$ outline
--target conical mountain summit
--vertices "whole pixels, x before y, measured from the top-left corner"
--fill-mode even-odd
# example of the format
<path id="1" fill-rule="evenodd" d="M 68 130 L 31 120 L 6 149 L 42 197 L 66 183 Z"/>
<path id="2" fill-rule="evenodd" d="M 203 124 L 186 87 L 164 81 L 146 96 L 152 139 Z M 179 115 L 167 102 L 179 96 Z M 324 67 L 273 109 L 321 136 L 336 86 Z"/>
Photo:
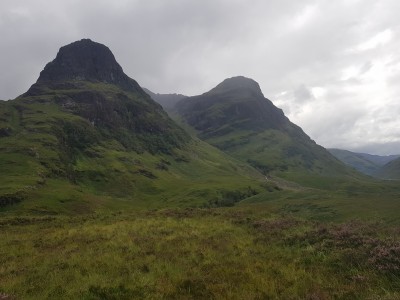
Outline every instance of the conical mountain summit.
<path id="1" fill-rule="evenodd" d="M 205 137 L 218 136 L 240 129 L 260 131 L 267 129 L 282 129 L 288 122 L 281 109 L 274 106 L 270 100 L 266 99 L 262 93 L 259 85 L 256 81 L 242 76 L 227 79 L 209 91 L 201 95 L 187 98 L 180 101 L 175 107 L 178 112 L 189 125 L 201 132 L 201 136 Z"/>
<path id="2" fill-rule="evenodd" d="M 256 97 L 264 97 L 264 96 L 259 85 L 255 80 L 242 76 L 237 76 L 228 78 L 223 81 L 207 93 L 219 93 L 236 91 L 242 93 L 247 92 L 252 95 Z"/>
<path id="3" fill-rule="evenodd" d="M 141 89 L 137 82 L 127 76 L 123 71 L 122 67 L 119 65 L 110 49 L 104 45 L 87 39 L 83 39 L 61 47 L 55 59 L 46 65 L 43 71 L 41 72 L 37 83 L 59 82 L 74 80 L 109 83 L 117 85 L 122 88 L 135 91 L 140 91 Z"/>

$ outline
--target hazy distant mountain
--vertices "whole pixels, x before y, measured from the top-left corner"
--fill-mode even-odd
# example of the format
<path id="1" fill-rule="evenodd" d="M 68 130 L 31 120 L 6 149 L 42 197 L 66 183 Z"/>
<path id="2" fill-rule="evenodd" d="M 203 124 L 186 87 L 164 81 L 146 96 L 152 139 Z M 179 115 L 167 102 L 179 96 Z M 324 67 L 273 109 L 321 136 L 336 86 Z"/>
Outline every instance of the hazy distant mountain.
<path id="1" fill-rule="evenodd" d="M 380 166 L 382 166 L 390 162 L 391 161 L 400 157 L 400 155 L 387 155 L 385 156 L 375 155 L 364 153 L 359 153 L 361 156 L 370 161 L 375 163 Z"/>
<path id="2" fill-rule="evenodd" d="M 24 94 L 16 99 L 0 103 L 0 166 L 5 172 L 0 172 L 0 207 L 26 199 L 35 200 L 24 202 L 23 207 L 31 210 L 80 212 L 89 211 L 110 201 L 115 205 L 116 199 L 125 199 L 124 205 L 157 206 L 157 202 L 165 208 L 168 199 L 175 203 L 190 205 L 207 202 L 211 199 L 216 203 L 231 191 L 240 199 L 254 193 L 252 186 L 257 187 L 260 174 L 245 164 L 234 159 L 203 142 L 195 140 L 168 117 L 160 105 L 151 99 L 136 82 L 125 74 L 109 49 L 104 45 L 85 39 L 62 47 L 53 61 L 47 64 L 36 83 Z"/>
<path id="3" fill-rule="evenodd" d="M 142 89 L 155 101 L 162 105 L 163 108 L 168 112 L 170 112 L 176 104 L 177 103 L 181 100 L 187 97 L 187 96 L 180 94 L 164 94 L 154 93 L 151 91 L 145 88 Z"/>
<path id="4" fill-rule="evenodd" d="M 365 174 L 375 176 L 377 171 L 383 166 L 393 160 L 400 157 L 400 155 L 395 155 L 383 156 L 352 152 L 347 150 L 335 149 L 328 149 L 333 155 L 346 164 Z"/>
<path id="5" fill-rule="evenodd" d="M 240 76 L 227 79 L 208 92 L 198 96 L 184 98 L 174 107 L 184 122 L 196 130 L 198 137 L 226 152 L 249 163 L 266 174 L 273 173 L 278 173 L 291 179 L 303 182 L 308 175 L 341 176 L 341 177 L 354 174 L 326 150 L 310 139 L 301 128 L 292 123 L 284 114 L 282 110 L 274 106 L 272 102 L 264 97 L 257 82 L 251 79 Z"/>

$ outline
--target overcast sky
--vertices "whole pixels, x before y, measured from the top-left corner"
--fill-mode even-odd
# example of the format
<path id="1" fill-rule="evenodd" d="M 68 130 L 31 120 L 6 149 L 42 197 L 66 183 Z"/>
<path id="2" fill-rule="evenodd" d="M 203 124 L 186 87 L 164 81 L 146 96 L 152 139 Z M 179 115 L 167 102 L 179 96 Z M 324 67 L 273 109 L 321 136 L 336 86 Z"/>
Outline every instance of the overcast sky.
<path id="1" fill-rule="evenodd" d="M 26 91 L 36 80 L 45 64 L 54 59 L 59 47 L 84 37 L 108 45 L 127 74 L 152 91 L 162 93 L 200 94 L 210 89 L 227 77 L 243 75 L 258 81 L 265 96 L 284 111 L 287 116 L 318 143 L 326 147 L 335 147 L 378 154 L 400 153 L 400 13 L 400 0 L 166 0 L 0 0 L 0 99 L 11 99 Z"/>

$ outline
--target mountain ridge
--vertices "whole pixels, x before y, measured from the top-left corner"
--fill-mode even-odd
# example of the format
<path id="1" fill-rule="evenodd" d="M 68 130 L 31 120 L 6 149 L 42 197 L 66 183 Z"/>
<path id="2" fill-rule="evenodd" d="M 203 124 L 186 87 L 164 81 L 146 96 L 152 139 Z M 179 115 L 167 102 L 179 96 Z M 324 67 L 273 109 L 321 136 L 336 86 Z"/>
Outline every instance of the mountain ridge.
<path id="1" fill-rule="evenodd" d="M 294 124 L 284 115 L 283 111 L 275 106 L 269 99 L 264 97 L 258 84 L 253 80 L 239 75 L 225 80 L 209 91 L 200 95 L 186 98 L 176 104 L 175 109 L 183 123 L 194 129 L 198 137 L 237 158 L 247 162 L 261 171 L 265 174 L 278 174 L 290 180 L 297 180 L 301 182 L 306 182 L 301 177 L 307 177 L 299 174 L 314 176 L 338 176 L 343 178 L 347 176 L 361 176 L 344 165 L 324 148 L 318 145 L 306 135 L 300 127 Z"/>
<path id="2" fill-rule="evenodd" d="M 233 193 L 236 200 L 261 191 L 261 174 L 245 164 L 234 159 L 201 141 L 193 138 L 168 117 L 167 113 L 133 80 L 123 73 L 111 52 L 106 46 L 87 40 L 81 40 L 61 48 L 55 60 L 46 65 L 38 80 L 26 93 L 15 99 L 0 104 L 0 167 L 9 171 L 0 175 L 0 207 L 13 204 L 28 211 L 55 213 L 62 211 L 70 213 L 89 212 L 102 207 L 141 206 L 151 207 L 177 205 L 191 206 L 200 205 L 221 205 L 219 201 L 229 201 L 224 199 Z M 104 57 L 106 61 L 104 66 L 99 65 Z M 79 62 L 83 57 L 86 61 L 83 66 Z"/>
<path id="3" fill-rule="evenodd" d="M 185 119 L 187 123 L 196 129 L 202 131 L 202 135 L 218 135 L 218 129 L 229 130 L 228 128 L 222 128 L 227 124 L 231 124 L 232 126 L 247 127 L 252 130 L 275 129 L 281 129 L 287 122 L 282 110 L 274 106 L 270 100 L 264 97 L 258 84 L 254 80 L 246 78 L 242 76 L 237 76 L 225 80 L 209 91 L 200 95 L 186 98 L 177 103 L 175 107 L 177 112 Z M 242 83 L 237 86 L 238 81 Z M 225 103 L 225 106 L 220 103 Z"/>

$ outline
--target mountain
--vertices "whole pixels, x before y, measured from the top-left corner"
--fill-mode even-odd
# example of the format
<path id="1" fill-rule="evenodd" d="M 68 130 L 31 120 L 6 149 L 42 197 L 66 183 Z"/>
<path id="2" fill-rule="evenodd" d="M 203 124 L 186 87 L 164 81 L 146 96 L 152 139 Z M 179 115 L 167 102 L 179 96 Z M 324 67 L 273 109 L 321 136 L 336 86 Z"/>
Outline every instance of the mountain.
<path id="1" fill-rule="evenodd" d="M 260 132 L 266 129 L 283 129 L 287 124 L 287 120 L 282 111 L 274 106 L 271 101 L 264 97 L 259 86 L 255 81 L 242 77 L 234 77 L 224 81 L 210 91 L 199 96 L 191 97 L 183 100 L 176 106 L 179 113 L 185 120 L 190 125 L 200 132 L 201 136 L 206 139 L 223 135 L 238 130 L 247 130 Z"/>
<path id="2" fill-rule="evenodd" d="M 400 157 L 396 159 L 391 161 L 386 164 L 377 170 L 374 174 L 377 177 L 385 179 L 398 180 L 400 180 Z"/>
<path id="3" fill-rule="evenodd" d="M 386 164 L 395 159 L 400 158 L 400 155 L 384 155 L 386 156 L 375 155 L 364 153 L 359 153 L 360 156 L 374 163 L 379 166 L 382 166 Z"/>
<path id="4" fill-rule="evenodd" d="M 143 91 L 136 81 L 130 78 L 123 72 L 122 68 L 117 62 L 111 51 L 104 45 L 94 42 L 89 39 L 82 39 L 82 40 L 72 43 L 61 48 L 54 60 L 46 65 L 44 69 L 40 74 L 37 84 L 33 86 L 30 90 L 31 91 L 40 84 L 48 84 L 54 82 L 77 81 L 102 82 L 116 85 L 126 90 L 138 92 L 143 94 Z"/>
<path id="5" fill-rule="evenodd" d="M 379 169 L 386 164 L 395 159 L 400 157 L 400 155 L 395 155 L 383 156 L 352 152 L 347 150 L 335 149 L 328 149 L 328 151 L 341 161 L 346 164 L 365 174 L 369 175 L 374 176 Z"/>
<path id="6" fill-rule="evenodd" d="M 47 64 L 36 82 L 23 96 L 19 98 L 18 102 L 26 103 L 57 104 L 66 112 L 84 119 L 101 132 L 102 136 L 113 136 L 126 147 L 140 151 L 160 152 L 167 153 L 172 149 L 184 144 L 189 140 L 189 136 L 171 120 L 167 116 L 160 106 L 151 99 L 141 88 L 137 82 L 127 76 L 115 59 L 111 51 L 106 46 L 84 39 L 69 45 L 62 47 L 53 61 Z M 126 135 L 128 130 L 131 135 Z"/>
<path id="7" fill-rule="evenodd" d="M 180 94 L 175 94 L 177 93 L 171 94 L 163 94 L 155 93 L 145 88 L 142 89 L 151 97 L 151 98 L 162 106 L 164 110 L 168 112 L 172 111 L 175 105 L 181 100 L 187 97 L 187 96 Z"/>
<path id="8" fill-rule="evenodd" d="M 284 115 L 283 111 L 275 106 L 269 99 L 265 98 L 257 81 L 239 76 L 227 79 L 208 92 L 198 96 L 185 98 L 176 104 L 175 109 L 183 123 L 194 129 L 198 137 L 241 160 L 247 162 L 265 174 L 275 174 L 301 183 L 313 185 L 311 178 L 318 176 L 330 177 L 334 176 L 343 178 L 358 176 L 334 157 L 325 149 L 318 145 L 305 134 L 302 129 L 294 124 Z"/>
<path id="9" fill-rule="evenodd" d="M 152 100 L 139 84 L 125 74 L 109 49 L 104 45 L 85 39 L 62 47 L 54 60 L 46 65 L 35 84 L 24 94 L 14 100 L 0 102 L 0 168 L 8 172 L 0 172 L 0 206 L 18 203 L 19 209 L 40 213 L 77 212 L 86 212 L 108 207 L 142 206 L 149 207 L 180 205 L 188 206 L 210 204 L 214 205 L 240 199 L 257 192 L 261 175 L 251 168 L 199 140 L 193 138 L 171 120 L 159 104 Z"/>

